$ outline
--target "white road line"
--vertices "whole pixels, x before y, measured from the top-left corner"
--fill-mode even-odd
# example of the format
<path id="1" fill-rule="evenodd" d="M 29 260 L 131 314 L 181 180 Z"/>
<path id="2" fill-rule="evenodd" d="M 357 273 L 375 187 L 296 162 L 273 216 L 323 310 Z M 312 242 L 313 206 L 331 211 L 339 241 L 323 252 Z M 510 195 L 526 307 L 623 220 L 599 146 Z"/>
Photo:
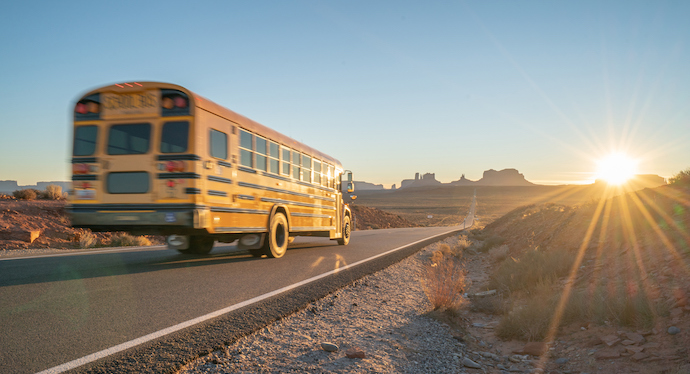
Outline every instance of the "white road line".
<path id="1" fill-rule="evenodd" d="M 42 371 L 36 374 L 55 374 L 64 372 L 125 350 L 197 324 L 217 317 L 230 312 L 277 295 L 347 269 L 425 241 L 457 231 L 461 231 L 463 228 L 456 227 L 454 229 L 419 240 L 374 256 L 313 277 L 242 302 L 210 313 L 178 324 L 152 333 L 106 349 Z"/>

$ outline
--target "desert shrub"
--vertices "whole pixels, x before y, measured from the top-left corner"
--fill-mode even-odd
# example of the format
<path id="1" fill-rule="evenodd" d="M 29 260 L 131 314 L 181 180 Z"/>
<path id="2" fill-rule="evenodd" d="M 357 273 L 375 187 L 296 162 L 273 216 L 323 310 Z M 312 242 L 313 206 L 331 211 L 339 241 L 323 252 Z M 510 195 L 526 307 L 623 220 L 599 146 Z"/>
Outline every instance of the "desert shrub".
<path id="1" fill-rule="evenodd" d="M 62 187 L 57 185 L 53 185 L 51 184 L 46 187 L 45 191 L 42 192 L 42 198 L 52 200 L 59 200 L 63 198 Z"/>
<path id="2" fill-rule="evenodd" d="M 498 295 L 494 295 L 483 297 L 475 297 L 471 299 L 470 309 L 475 312 L 497 315 L 501 315 L 505 314 L 509 312 L 512 306 L 510 300 L 506 298 L 501 294 L 496 294 Z"/>
<path id="3" fill-rule="evenodd" d="M 429 300 L 435 310 L 442 309 L 456 309 L 461 305 L 466 287 L 466 272 L 461 257 L 452 252 L 450 248 L 447 244 L 441 244 L 438 250 L 434 251 L 429 261 L 423 265 L 422 274 L 422 285 Z"/>
<path id="4" fill-rule="evenodd" d="M 98 243 L 98 241 L 97 237 L 91 232 L 89 231 L 85 231 L 79 235 L 78 239 L 80 248 L 88 248 L 95 247 Z"/>
<path id="5" fill-rule="evenodd" d="M 672 177 L 668 180 L 669 184 L 676 185 L 686 186 L 690 186 L 690 168 L 689 168 L 679 172 Z"/>
<path id="6" fill-rule="evenodd" d="M 471 241 L 469 240 L 467 236 L 462 235 L 458 237 L 457 242 L 455 246 L 456 250 L 463 251 L 468 248 L 472 245 Z"/>
<path id="7" fill-rule="evenodd" d="M 481 243 L 477 249 L 480 252 L 486 252 L 490 250 L 492 248 L 500 245 L 504 243 L 505 239 L 499 236 L 494 235 L 487 238 Z"/>
<path id="8" fill-rule="evenodd" d="M 15 198 L 27 200 L 33 200 L 37 198 L 37 195 L 36 190 L 30 189 L 24 189 L 20 190 L 17 190 L 12 193 Z"/>
<path id="9" fill-rule="evenodd" d="M 551 283 L 560 277 L 567 275 L 574 261 L 574 254 L 562 249 L 551 251 L 543 251 L 534 249 L 526 251 L 520 258 L 509 257 L 499 264 L 497 268 L 490 277 L 490 287 L 495 289 L 511 291 L 529 289 L 540 283 Z"/>
<path id="10" fill-rule="evenodd" d="M 553 292 L 547 284 L 540 284 L 530 294 L 523 306 L 516 308 L 504 317 L 501 320 L 496 328 L 496 335 L 502 339 L 514 339 L 532 341 L 542 341 L 546 336 L 556 308 L 556 302 Z"/>
<path id="11" fill-rule="evenodd" d="M 509 247 L 508 246 L 504 244 L 504 245 L 497 246 L 490 249 L 488 253 L 490 258 L 493 262 L 499 262 L 505 260 L 508 256 L 509 251 Z"/>
<path id="12" fill-rule="evenodd" d="M 570 298 L 563 317 L 565 321 L 578 320 L 587 320 L 602 324 L 606 321 L 623 326 L 645 328 L 653 326 L 657 317 L 667 315 L 670 309 L 669 305 L 662 300 L 651 301 L 643 291 L 630 292 L 629 287 L 624 281 L 619 280 L 613 292 L 609 287 L 601 285 L 593 291 L 585 290 L 577 290 Z M 641 283 L 636 289 L 641 290 Z"/>
<path id="13" fill-rule="evenodd" d="M 133 236 L 126 233 L 121 233 L 115 235 L 111 237 L 108 246 L 114 247 L 135 246 L 151 246 L 151 241 L 147 238 L 143 236 Z"/>

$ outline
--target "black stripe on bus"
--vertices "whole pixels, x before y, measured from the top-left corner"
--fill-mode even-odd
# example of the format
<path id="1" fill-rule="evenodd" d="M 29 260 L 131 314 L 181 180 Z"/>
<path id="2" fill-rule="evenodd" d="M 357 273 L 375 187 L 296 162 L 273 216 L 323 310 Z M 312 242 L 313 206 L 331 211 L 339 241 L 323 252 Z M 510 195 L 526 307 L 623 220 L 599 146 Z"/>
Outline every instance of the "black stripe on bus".
<path id="1" fill-rule="evenodd" d="M 211 212 L 232 213 L 255 214 L 268 215 L 270 212 L 267 210 L 246 209 L 236 208 L 212 207 L 211 207 L 210 208 Z"/>
<path id="2" fill-rule="evenodd" d="M 208 195 L 216 196 L 227 197 L 227 193 L 223 191 L 209 190 L 207 192 Z"/>
<path id="3" fill-rule="evenodd" d="M 262 232 L 262 233 L 267 231 L 267 227 L 217 227 L 213 229 L 218 232 L 238 232 L 242 233 L 249 232 Z"/>
<path id="4" fill-rule="evenodd" d="M 73 175 L 72 178 L 73 181 L 94 181 L 98 180 L 98 176 L 96 175 Z"/>
<path id="5" fill-rule="evenodd" d="M 186 188 L 185 190 L 185 194 L 201 194 L 201 190 L 198 188 Z"/>
<path id="6" fill-rule="evenodd" d="M 239 170 L 245 172 L 252 173 L 256 174 L 258 172 L 255 170 L 250 168 L 239 166 L 241 167 L 238 167 Z"/>
<path id="7" fill-rule="evenodd" d="M 219 182 L 223 183 L 232 184 L 232 180 L 230 179 L 220 177 L 211 175 L 210 175 L 206 177 L 208 178 L 207 179 L 211 181 Z"/>
<path id="8" fill-rule="evenodd" d="M 242 187 L 246 187 L 255 189 L 271 191 L 272 192 L 283 193 L 303 197 L 322 200 L 331 202 L 335 202 L 335 199 L 324 197 L 295 192 L 287 190 L 264 186 L 249 183 L 245 182 L 238 182 L 238 185 Z"/>
<path id="9" fill-rule="evenodd" d="M 292 213 L 289 215 L 293 216 L 300 217 L 321 218 L 332 218 L 332 216 L 328 215 L 316 214 L 304 213 L 300 213 L 296 212 L 298 213 Z"/>
<path id="10" fill-rule="evenodd" d="M 158 161 L 164 161 L 185 160 L 189 160 L 193 161 L 202 160 L 201 156 L 194 154 L 166 154 L 164 155 L 158 155 L 157 158 Z"/>
<path id="11" fill-rule="evenodd" d="M 287 200 L 267 198 L 261 198 L 261 201 L 279 204 L 283 204 L 299 206 L 315 208 L 321 209 L 332 210 L 336 210 L 336 208 L 335 207 L 319 205 L 305 203 Z"/>
<path id="12" fill-rule="evenodd" d="M 98 162 L 98 158 L 94 157 L 74 157 L 76 158 L 72 158 L 71 163 L 96 163 Z"/>
<path id="13" fill-rule="evenodd" d="M 200 174 L 192 173 L 160 173 L 158 174 L 157 175 L 158 179 L 199 179 L 201 178 Z"/>
<path id="14" fill-rule="evenodd" d="M 224 161 L 218 161 L 218 165 L 230 168 L 232 167 L 232 164 Z"/>
<path id="15" fill-rule="evenodd" d="M 166 211 L 189 211 L 197 209 L 205 209 L 207 206 L 192 204 L 74 204 L 67 208 L 67 209 L 72 212 L 112 211 L 115 212 L 120 211 L 143 210 Z"/>
<path id="16" fill-rule="evenodd" d="M 240 194 L 235 196 L 237 196 L 237 198 L 244 200 L 255 200 L 255 196 L 245 195 Z"/>

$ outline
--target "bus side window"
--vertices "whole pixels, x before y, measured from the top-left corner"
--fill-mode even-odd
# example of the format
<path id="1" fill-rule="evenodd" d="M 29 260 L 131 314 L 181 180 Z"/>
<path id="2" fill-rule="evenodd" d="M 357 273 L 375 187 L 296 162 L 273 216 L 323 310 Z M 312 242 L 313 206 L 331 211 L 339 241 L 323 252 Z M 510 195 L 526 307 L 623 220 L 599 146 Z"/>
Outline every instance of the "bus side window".
<path id="1" fill-rule="evenodd" d="M 227 144 L 227 134 L 210 128 L 210 155 L 215 158 L 222 159 L 227 159 L 228 151 Z"/>
<path id="2" fill-rule="evenodd" d="M 320 186 L 322 177 L 321 176 L 321 167 L 322 165 L 320 161 L 314 159 L 313 163 L 314 179 L 314 183 Z"/>
<path id="3" fill-rule="evenodd" d="M 291 167 L 290 162 L 291 161 L 290 156 L 291 152 L 290 150 L 286 148 L 282 148 L 282 174 L 288 176 L 290 176 L 290 171 Z"/>
<path id="4" fill-rule="evenodd" d="M 275 174 L 279 174 L 279 161 L 280 155 L 279 148 L 278 144 L 273 142 L 269 142 L 269 169 L 270 173 Z"/>
<path id="5" fill-rule="evenodd" d="M 311 169 L 312 168 L 311 164 L 312 158 L 305 155 L 303 155 L 302 158 L 303 180 L 307 182 L 312 182 L 312 178 Z"/>
<path id="6" fill-rule="evenodd" d="M 248 167 L 253 168 L 253 135 L 243 130 L 240 130 L 240 165 Z"/>
<path id="7" fill-rule="evenodd" d="M 298 180 L 302 180 L 300 173 L 301 155 L 297 152 L 293 151 L 292 154 L 292 160 L 293 170 L 292 174 L 293 178 L 297 179 Z"/>
<path id="8" fill-rule="evenodd" d="M 255 149 L 256 165 L 256 169 L 264 171 L 267 171 L 267 140 L 259 137 L 255 136 L 256 147 Z"/>

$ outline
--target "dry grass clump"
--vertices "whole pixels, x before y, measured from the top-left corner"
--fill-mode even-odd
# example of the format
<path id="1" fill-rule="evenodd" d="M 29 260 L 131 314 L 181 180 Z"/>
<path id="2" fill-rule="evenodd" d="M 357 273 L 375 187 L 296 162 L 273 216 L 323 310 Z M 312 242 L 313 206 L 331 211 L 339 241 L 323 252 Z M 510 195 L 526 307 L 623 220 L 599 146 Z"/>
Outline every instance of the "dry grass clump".
<path id="1" fill-rule="evenodd" d="M 148 246 L 152 245 L 151 241 L 147 237 L 143 236 L 133 236 L 126 233 L 120 233 L 112 236 L 108 245 L 108 246 L 113 247 L 136 246 Z"/>
<path id="2" fill-rule="evenodd" d="M 563 276 L 567 275 L 574 261 L 574 254 L 562 249 L 547 251 L 536 249 L 526 251 L 520 258 L 509 257 L 502 261 L 490 277 L 490 288 L 506 291 L 527 290 L 532 288 L 541 283 L 551 283 Z"/>
<path id="3" fill-rule="evenodd" d="M 32 189 L 23 189 L 21 190 L 17 190 L 12 193 L 14 197 L 18 199 L 29 200 L 33 200 L 37 198 L 38 194 L 36 190 Z"/>
<path id="4" fill-rule="evenodd" d="M 51 184 L 46 187 L 45 191 L 41 191 L 41 198 L 51 200 L 60 200 L 64 198 L 64 194 L 62 192 L 62 187 L 57 185 L 53 185 Z"/>
<path id="5" fill-rule="evenodd" d="M 462 259 L 462 250 L 452 250 L 450 246 L 446 244 L 441 244 L 438 250 L 434 251 L 428 262 L 424 264 L 421 272 L 422 278 L 422 285 L 429 300 L 432 305 L 434 310 L 444 309 L 449 310 L 455 310 L 462 304 L 463 298 L 463 294 L 467 286 L 466 281 L 466 273 Z"/>
<path id="6" fill-rule="evenodd" d="M 673 177 L 669 178 L 668 182 L 669 184 L 685 186 L 690 186 L 690 168 L 681 171 L 674 175 Z"/>
<path id="7" fill-rule="evenodd" d="M 91 248 L 97 246 L 99 242 L 98 239 L 92 232 L 88 231 L 84 231 L 84 232 L 80 234 L 78 238 L 79 246 L 81 248 Z"/>
<path id="8" fill-rule="evenodd" d="M 544 283 L 535 287 L 521 305 L 515 308 L 509 313 L 504 316 L 495 330 L 498 337 L 504 339 L 515 339 L 531 341 L 542 341 L 547 335 L 549 326 L 554 315 L 556 305 L 550 285 Z"/>
<path id="9" fill-rule="evenodd" d="M 500 262 L 505 260 L 508 256 L 509 250 L 509 248 L 506 244 L 491 248 L 488 253 L 490 258 L 493 262 Z"/>

